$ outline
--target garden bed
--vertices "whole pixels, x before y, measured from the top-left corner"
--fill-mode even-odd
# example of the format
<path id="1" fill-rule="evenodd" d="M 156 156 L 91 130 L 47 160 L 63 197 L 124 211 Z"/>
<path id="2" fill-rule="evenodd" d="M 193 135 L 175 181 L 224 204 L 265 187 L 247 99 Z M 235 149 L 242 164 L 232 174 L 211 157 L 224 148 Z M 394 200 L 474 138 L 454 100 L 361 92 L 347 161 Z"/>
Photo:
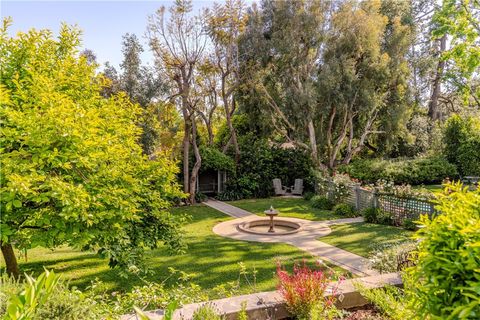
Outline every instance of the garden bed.
<path id="1" fill-rule="evenodd" d="M 248 295 L 238 296 L 222 299 L 209 301 L 208 304 L 211 305 L 223 315 L 224 315 L 226 320 L 236 320 L 243 304 L 249 319 L 256 319 L 260 320 L 269 319 L 287 319 L 291 316 L 286 309 L 285 302 L 278 291 L 273 291 L 269 292 L 260 292 Z M 361 295 L 355 287 L 355 283 L 359 283 L 365 288 L 379 288 L 387 285 L 402 286 L 401 276 L 397 273 L 386 274 L 342 281 L 338 283 L 333 281 L 330 286 L 335 288 L 336 306 L 341 309 L 357 311 L 359 307 L 368 305 L 368 301 Z M 184 306 L 174 312 L 173 319 L 191 319 L 194 312 L 206 303 L 197 303 Z M 158 320 L 163 319 L 163 310 L 155 310 L 147 313 L 151 320 Z M 135 315 L 124 315 L 121 320 L 131 320 L 135 319 Z M 363 318 L 352 318 L 355 320 Z M 357 312 L 357 314 L 362 314 L 362 312 Z M 332 294 L 330 292 L 327 296 Z M 369 309 L 368 307 L 363 309 Z"/>

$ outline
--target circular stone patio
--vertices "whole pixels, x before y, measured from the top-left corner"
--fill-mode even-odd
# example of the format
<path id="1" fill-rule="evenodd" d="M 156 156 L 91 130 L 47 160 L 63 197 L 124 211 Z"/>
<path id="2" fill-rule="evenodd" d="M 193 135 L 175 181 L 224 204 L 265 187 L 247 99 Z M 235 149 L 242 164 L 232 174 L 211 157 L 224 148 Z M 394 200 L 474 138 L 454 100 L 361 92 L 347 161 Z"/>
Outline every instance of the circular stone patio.
<path id="1" fill-rule="evenodd" d="M 275 243 L 284 242 L 288 243 L 297 240 L 295 239 L 311 240 L 328 235 L 332 231 L 324 221 L 311 221 L 302 219 L 285 217 L 273 218 L 278 219 L 300 224 L 300 230 L 297 232 L 283 235 L 279 234 L 265 234 L 263 235 L 244 232 L 239 230 L 238 226 L 243 223 L 266 218 L 253 214 L 246 217 L 231 220 L 220 223 L 214 226 L 213 232 L 221 236 L 238 240 L 261 242 L 270 242 Z"/>
<path id="2" fill-rule="evenodd" d="M 333 232 L 329 226 L 339 224 L 358 223 L 364 221 L 362 217 L 319 221 L 313 221 L 295 218 L 281 216 L 277 219 L 280 219 L 300 224 L 300 230 L 294 233 L 281 235 L 247 233 L 239 230 L 238 226 L 243 223 L 266 218 L 251 213 L 247 211 L 223 202 L 215 200 L 209 200 L 204 204 L 237 219 L 230 220 L 220 223 L 214 226 L 213 231 L 217 235 L 237 240 L 245 241 L 275 243 L 286 243 L 294 246 L 313 255 L 330 262 L 345 269 L 358 276 L 377 275 L 377 271 L 370 268 L 368 259 L 320 241 L 318 239 Z"/>

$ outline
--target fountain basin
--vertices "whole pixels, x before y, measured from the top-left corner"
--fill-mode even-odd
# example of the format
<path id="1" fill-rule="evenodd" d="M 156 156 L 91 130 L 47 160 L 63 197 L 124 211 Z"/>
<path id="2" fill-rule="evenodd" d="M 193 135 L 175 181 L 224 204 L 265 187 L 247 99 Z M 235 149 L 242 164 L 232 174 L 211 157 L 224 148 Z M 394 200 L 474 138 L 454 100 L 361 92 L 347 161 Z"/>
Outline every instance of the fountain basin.
<path id="1" fill-rule="evenodd" d="M 292 234 L 297 232 L 301 229 L 301 225 L 298 223 L 290 221 L 279 219 L 274 219 L 274 228 L 275 232 L 269 232 L 270 225 L 271 221 L 268 219 L 259 219 L 241 223 L 237 227 L 240 231 L 253 234 L 274 236 L 286 235 Z"/>

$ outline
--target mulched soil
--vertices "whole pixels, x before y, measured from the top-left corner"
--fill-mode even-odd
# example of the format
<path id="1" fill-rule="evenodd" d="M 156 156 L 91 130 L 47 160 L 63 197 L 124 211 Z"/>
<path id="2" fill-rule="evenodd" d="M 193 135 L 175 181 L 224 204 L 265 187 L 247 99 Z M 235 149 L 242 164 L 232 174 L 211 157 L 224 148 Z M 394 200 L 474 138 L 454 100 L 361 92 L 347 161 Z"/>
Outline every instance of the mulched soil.
<path id="1" fill-rule="evenodd" d="M 375 308 L 373 305 L 367 305 L 361 307 L 350 309 L 348 310 L 348 314 L 341 320 L 386 320 L 389 319 L 377 312 Z"/>

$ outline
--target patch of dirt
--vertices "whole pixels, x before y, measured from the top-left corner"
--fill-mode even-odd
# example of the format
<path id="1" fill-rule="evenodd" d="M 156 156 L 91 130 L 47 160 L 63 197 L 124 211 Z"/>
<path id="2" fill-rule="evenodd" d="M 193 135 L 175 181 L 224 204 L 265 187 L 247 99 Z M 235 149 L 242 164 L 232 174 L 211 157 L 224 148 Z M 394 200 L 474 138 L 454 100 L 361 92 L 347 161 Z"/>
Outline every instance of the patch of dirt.
<path id="1" fill-rule="evenodd" d="M 378 313 L 373 305 L 368 305 L 364 306 L 347 310 L 347 314 L 345 316 L 342 320 L 387 320 L 388 318 Z"/>

